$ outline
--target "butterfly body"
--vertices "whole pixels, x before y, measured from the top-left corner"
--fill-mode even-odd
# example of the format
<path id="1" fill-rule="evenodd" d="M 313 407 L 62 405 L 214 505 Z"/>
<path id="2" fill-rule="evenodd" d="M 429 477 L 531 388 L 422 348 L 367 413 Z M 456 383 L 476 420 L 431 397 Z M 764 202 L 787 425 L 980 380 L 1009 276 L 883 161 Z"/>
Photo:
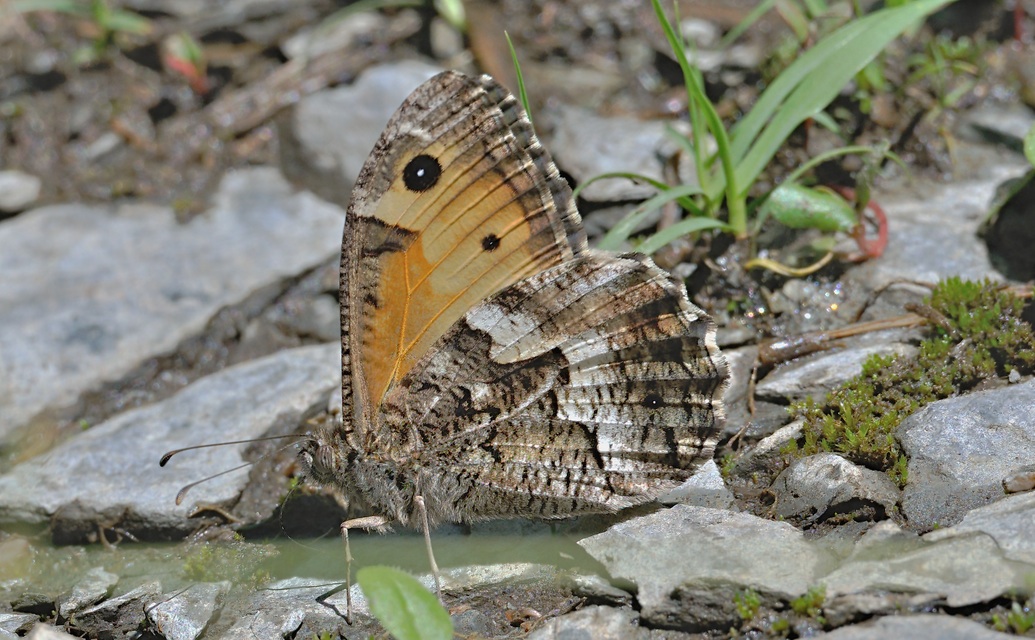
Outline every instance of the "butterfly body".
<path id="1" fill-rule="evenodd" d="M 345 225 L 341 271 L 343 398 L 342 424 L 317 434 L 303 447 L 301 462 L 317 480 L 336 486 L 347 500 L 404 525 L 415 524 L 421 496 L 431 524 L 511 517 L 554 518 L 617 510 L 649 500 L 680 483 L 712 455 L 723 414 L 720 397 L 728 378 L 728 366 L 717 348 L 712 320 L 688 301 L 684 286 L 639 254 L 616 255 L 589 249 L 569 189 L 536 139 L 514 98 L 488 77 L 477 79 L 446 71 L 418 88 L 393 116 L 356 182 Z"/>

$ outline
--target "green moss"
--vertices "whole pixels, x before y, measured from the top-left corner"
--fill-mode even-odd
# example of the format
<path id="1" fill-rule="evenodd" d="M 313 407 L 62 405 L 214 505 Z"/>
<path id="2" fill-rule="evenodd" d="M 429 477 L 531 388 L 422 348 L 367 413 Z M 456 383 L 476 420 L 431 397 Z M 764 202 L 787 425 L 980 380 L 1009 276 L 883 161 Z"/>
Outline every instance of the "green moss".
<path id="1" fill-rule="evenodd" d="M 761 605 L 761 599 L 759 593 L 751 589 L 743 591 L 738 591 L 734 597 L 734 603 L 739 616 L 745 622 L 749 622 L 753 620 L 757 614 Z"/>
<path id="2" fill-rule="evenodd" d="M 806 593 L 790 602 L 792 610 L 799 615 L 808 617 L 816 620 L 821 624 L 825 623 L 822 617 L 822 607 L 825 601 L 826 589 L 825 585 L 818 585 L 808 589 Z"/>
<path id="3" fill-rule="evenodd" d="M 1035 370 L 1035 336 L 1030 325 L 1021 318 L 1023 301 L 995 283 L 962 281 L 951 277 L 936 286 L 920 311 L 931 321 L 929 333 L 921 343 L 915 357 L 872 356 L 864 364 L 861 374 L 831 392 L 821 402 L 810 399 L 792 406 L 792 413 L 804 419 L 803 442 L 794 455 L 810 455 L 821 452 L 836 452 L 857 463 L 886 472 L 902 486 L 906 480 L 907 461 L 893 435 L 900 422 L 926 404 L 966 392 L 984 381 L 1008 375 L 1013 369 L 1025 375 Z"/>

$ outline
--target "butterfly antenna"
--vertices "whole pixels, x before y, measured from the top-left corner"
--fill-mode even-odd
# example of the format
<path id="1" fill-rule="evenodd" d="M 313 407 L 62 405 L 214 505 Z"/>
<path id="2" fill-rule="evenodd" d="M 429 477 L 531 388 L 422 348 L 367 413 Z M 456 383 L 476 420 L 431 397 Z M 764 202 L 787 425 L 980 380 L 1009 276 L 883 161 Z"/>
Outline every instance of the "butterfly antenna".
<path id="1" fill-rule="evenodd" d="M 288 438 L 299 438 L 304 437 L 295 433 L 286 435 L 262 437 L 253 439 L 196 445 L 170 451 L 163 455 L 160 461 L 160 466 L 164 467 L 172 456 L 183 451 L 210 447 L 249 443 Z M 290 444 L 261 456 L 257 460 L 247 462 L 188 484 L 181 488 L 175 499 L 175 504 L 180 505 L 186 495 L 193 487 L 216 478 L 252 465 L 286 449 Z"/>
<path id="2" fill-rule="evenodd" d="M 247 444 L 262 441 L 289 438 L 294 438 L 299 439 L 306 436 L 296 434 L 290 434 L 286 435 L 270 436 L 251 439 L 195 445 L 169 451 L 162 456 L 159 463 L 163 468 L 173 456 L 186 451 L 205 448 L 241 444 Z"/>

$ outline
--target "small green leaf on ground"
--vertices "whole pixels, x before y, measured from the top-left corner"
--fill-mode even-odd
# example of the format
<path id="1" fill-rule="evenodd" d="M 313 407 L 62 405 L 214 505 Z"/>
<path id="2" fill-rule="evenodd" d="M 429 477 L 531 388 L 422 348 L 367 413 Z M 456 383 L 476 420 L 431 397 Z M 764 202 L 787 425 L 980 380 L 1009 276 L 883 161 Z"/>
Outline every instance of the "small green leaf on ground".
<path id="1" fill-rule="evenodd" d="M 413 577 L 400 570 L 383 566 L 371 566 L 358 570 L 357 580 L 369 603 L 370 610 L 392 636 L 398 640 L 450 640 L 453 635 L 453 627 L 448 613 L 435 596 Z"/>

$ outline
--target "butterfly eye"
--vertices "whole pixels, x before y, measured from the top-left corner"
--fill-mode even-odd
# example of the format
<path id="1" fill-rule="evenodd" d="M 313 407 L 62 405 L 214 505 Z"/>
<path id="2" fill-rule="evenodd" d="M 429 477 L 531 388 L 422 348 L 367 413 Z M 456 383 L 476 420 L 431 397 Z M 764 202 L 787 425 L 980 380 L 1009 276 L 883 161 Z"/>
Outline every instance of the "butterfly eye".
<path id="1" fill-rule="evenodd" d="M 403 180 L 407 189 L 416 192 L 426 191 L 436 184 L 441 174 L 441 166 L 435 158 L 425 154 L 419 154 L 409 161 L 403 171 Z"/>
<path id="2" fill-rule="evenodd" d="M 655 393 L 652 393 L 647 395 L 644 399 L 644 403 L 647 407 L 652 409 L 657 408 L 661 406 L 663 402 L 661 396 Z"/>

